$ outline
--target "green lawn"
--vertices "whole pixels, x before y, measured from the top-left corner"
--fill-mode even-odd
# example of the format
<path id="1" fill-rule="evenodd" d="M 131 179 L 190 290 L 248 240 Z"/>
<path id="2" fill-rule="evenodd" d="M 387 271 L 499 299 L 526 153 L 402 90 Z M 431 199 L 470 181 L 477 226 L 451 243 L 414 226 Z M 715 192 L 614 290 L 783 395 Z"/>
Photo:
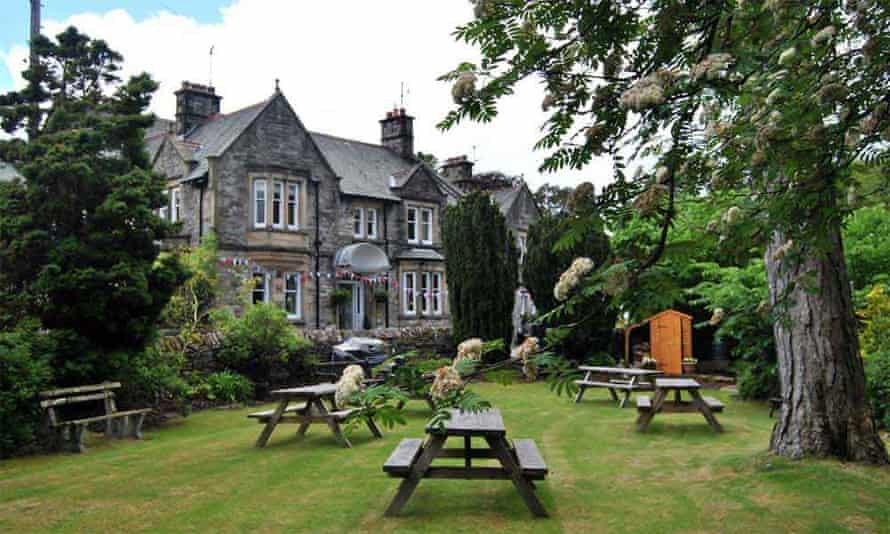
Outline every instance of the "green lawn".
<path id="1" fill-rule="evenodd" d="M 887 532 L 890 527 L 890 470 L 826 462 L 787 462 L 764 455 L 771 424 L 765 405 L 730 400 L 720 419 L 727 432 L 716 436 L 699 415 L 666 415 L 657 417 L 645 436 L 634 432 L 635 409 L 619 410 L 602 390 L 591 390 L 581 406 L 550 394 L 544 384 L 501 386 L 487 383 L 473 388 L 502 410 L 509 436 L 536 438 L 552 474 L 537 487 L 551 519 L 533 519 L 508 481 L 424 480 L 398 519 L 381 516 L 399 482 L 382 474 L 381 465 L 402 436 L 420 436 L 428 413 L 421 401 L 408 404 L 409 426 L 385 432 L 385 439 L 374 441 L 364 427 L 352 434 L 353 450 L 340 448 L 324 426 L 313 426 L 306 438 L 295 438 L 295 426 L 280 426 L 265 450 L 252 447 L 261 427 L 244 417 L 250 410 L 210 410 L 147 433 L 146 441 L 92 441 L 89 453 L 26 458 L 0 462 L 0 532 L 48 531 L 259 532 L 289 531 L 310 532 L 644 532 Z"/>

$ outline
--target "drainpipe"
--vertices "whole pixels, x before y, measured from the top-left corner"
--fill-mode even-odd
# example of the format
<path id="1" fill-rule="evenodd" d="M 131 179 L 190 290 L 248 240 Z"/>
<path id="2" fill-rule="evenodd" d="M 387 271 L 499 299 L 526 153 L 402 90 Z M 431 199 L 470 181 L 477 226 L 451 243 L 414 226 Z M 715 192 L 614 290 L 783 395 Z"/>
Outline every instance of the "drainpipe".
<path id="1" fill-rule="evenodd" d="M 203 221 L 204 205 L 203 198 L 207 182 L 202 178 L 198 183 L 199 198 L 198 209 L 198 243 L 202 242 L 203 234 Z"/>
<path id="2" fill-rule="evenodd" d="M 384 200 L 383 207 L 383 224 L 384 246 L 384 250 L 389 260 L 390 255 L 389 246 L 387 218 L 387 204 Z M 387 276 L 387 298 L 385 302 L 385 328 L 389 328 L 390 324 L 390 306 L 388 294 L 389 290 L 389 280 Z"/>
<path id="3" fill-rule="evenodd" d="M 316 287 L 315 296 L 315 325 L 316 329 L 320 329 L 320 297 L 321 287 L 320 264 L 320 245 L 321 247 L 320 234 L 319 203 L 319 183 L 314 181 L 315 197 L 314 201 L 315 223 L 315 238 L 314 242 L 315 256 Z"/>

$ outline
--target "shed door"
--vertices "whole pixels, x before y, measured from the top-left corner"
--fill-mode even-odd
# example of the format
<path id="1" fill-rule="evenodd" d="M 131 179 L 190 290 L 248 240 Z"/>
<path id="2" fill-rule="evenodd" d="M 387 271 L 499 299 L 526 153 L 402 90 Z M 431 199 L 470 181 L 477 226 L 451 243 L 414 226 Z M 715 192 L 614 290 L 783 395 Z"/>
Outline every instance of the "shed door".
<path id="1" fill-rule="evenodd" d="M 650 331 L 652 355 L 656 360 L 658 368 L 667 374 L 679 375 L 682 371 L 681 363 L 682 357 L 682 335 L 680 323 L 677 317 L 666 315 L 654 319 L 650 324 Z"/>

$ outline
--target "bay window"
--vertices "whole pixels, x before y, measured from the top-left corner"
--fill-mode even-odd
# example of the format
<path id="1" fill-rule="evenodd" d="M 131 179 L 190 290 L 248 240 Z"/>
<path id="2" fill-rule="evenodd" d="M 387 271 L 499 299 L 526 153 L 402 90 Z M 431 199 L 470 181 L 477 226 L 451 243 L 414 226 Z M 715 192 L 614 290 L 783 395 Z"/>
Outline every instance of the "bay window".
<path id="1" fill-rule="evenodd" d="M 254 286 L 252 292 L 252 300 L 253 304 L 268 302 L 269 296 L 269 277 L 264 273 L 253 273 Z"/>
<path id="2" fill-rule="evenodd" d="M 289 183 L 287 187 L 287 217 L 286 219 L 287 229 L 294 230 L 299 228 L 299 204 L 298 206 L 299 199 L 300 185 L 297 183 Z"/>
<path id="3" fill-rule="evenodd" d="M 254 209 L 254 228 L 265 228 L 266 224 L 266 180 L 255 180 L 253 185 Z"/>
<path id="4" fill-rule="evenodd" d="M 441 315 L 444 309 L 443 302 L 442 279 L 442 274 L 438 272 L 431 273 L 432 280 L 431 287 L 432 297 L 431 295 L 432 313 L 434 315 Z"/>
<path id="5" fill-rule="evenodd" d="M 403 272 L 402 289 L 402 310 L 405 315 L 416 315 L 416 272 Z"/>
<path id="6" fill-rule="evenodd" d="M 283 228 L 284 210 L 284 184 L 276 180 L 273 184 L 272 209 L 272 224 L 273 228 Z"/>
<path id="7" fill-rule="evenodd" d="M 285 310 L 289 319 L 300 319 L 302 315 L 302 298 L 301 275 L 298 273 L 288 273 L 285 275 L 284 304 Z"/>
<path id="8" fill-rule="evenodd" d="M 421 297 L 422 313 L 426 315 L 431 313 L 432 298 L 431 283 L 431 273 L 427 272 L 423 272 L 421 275 Z"/>

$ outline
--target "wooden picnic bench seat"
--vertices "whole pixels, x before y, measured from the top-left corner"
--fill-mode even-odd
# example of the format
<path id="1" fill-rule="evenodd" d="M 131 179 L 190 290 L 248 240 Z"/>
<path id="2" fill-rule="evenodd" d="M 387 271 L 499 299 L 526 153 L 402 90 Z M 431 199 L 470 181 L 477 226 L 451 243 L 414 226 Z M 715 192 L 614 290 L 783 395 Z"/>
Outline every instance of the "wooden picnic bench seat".
<path id="1" fill-rule="evenodd" d="M 646 412 L 650 411 L 652 407 L 651 402 L 651 398 L 646 395 L 640 395 L 636 397 L 636 403 L 638 412 Z"/>
<path id="2" fill-rule="evenodd" d="M 652 407 L 652 402 L 650 397 L 645 395 L 641 395 L 636 397 L 637 410 L 641 413 L 651 411 Z M 725 406 L 722 402 L 712 397 L 702 397 L 702 399 L 712 412 L 722 412 Z M 666 401 L 664 407 L 670 409 L 674 406 L 670 401 Z M 687 407 L 687 403 L 683 403 L 682 407 Z"/>
<path id="3" fill-rule="evenodd" d="M 514 439 L 513 443 L 519 465 L 523 474 L 533 479 L 544 479 L 548 473 L 548 468 L 534 440 L 530 439 Z"/>
<path id="4" fill-rule="evenodd" d="M 142 435 L 141 430 L 145 415 L 153 410 L 149 408 L 123 411 L 117 411 L 114 390 L 121 387 L 120 382 L 105 382 L 107 383 L 44 391 L 39 394 L 41 408 L 46 410 L 50 428 L 56 433 L 56 448 L 64 448 L 74 452 L 84 452 L 83 437 L 88 425 L 105 421 L 104 432 L 106 436 L 119 438 L 130 437 L 141 439 Z M 63 419 L 60 407 L 99 401 L 103 404 L 104 414 L 73 419 Z"/>
<path id="5" fill-rule="evenodd" d="M 701 398 L 708 406 L 712 412 L 722 412 L 725 406 L 722 402 L 712 397 L 707 397 L 705 396 Z"/>
<path id="6" fill-rule="evenodd" d="M 252 418 L 260 420 L 262 422 L 264 422 L 270 418 L 275 412 L 274 408 L 270 410 L 268 410 L 252 413 L 247 415 L 248 418 Z M 291 413 L 298 412 L 305 409 L 307 407 L 304 405 L 296 405 L 287 407 L 284 411 L 285 414 Z"/>
<path id="7" fill-rule="evenodd" d="M 595 387 L 628 390 L 634 390 L 641 389 L 639 385 L 633 385 L 623 381 L 616 381 L 612 382 L 580 380 L 574 380 L 575 384 L 580 387 Z"/>
<path id="8" fill-rule="evenodd" d="M 391 476 L 400 477 L 406 476 L 409 472 L 422 446 L 423 440 L 418 438 L 414 439 L 406 439 L 401 439 L 401 441 L 384 464 L 383 471 L 387 473 Z"/>

